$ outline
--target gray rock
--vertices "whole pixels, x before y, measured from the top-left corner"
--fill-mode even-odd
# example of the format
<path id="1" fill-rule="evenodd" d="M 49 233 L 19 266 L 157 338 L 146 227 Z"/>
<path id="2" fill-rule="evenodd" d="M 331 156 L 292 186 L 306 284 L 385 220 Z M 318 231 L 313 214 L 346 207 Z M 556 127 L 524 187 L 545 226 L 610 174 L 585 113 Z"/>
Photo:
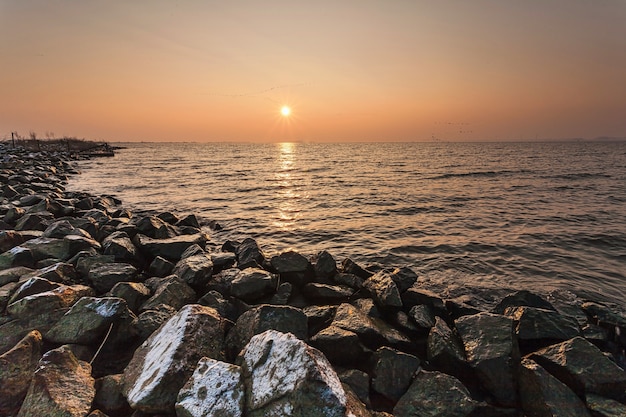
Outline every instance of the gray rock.
<path id="1" fill-rule="evenodd" d="M 91 374 L 91 366 L 87 363 L 77 359 L 68 347 L 63 346 L 46 353 L 40 360 L 27 394 L 19 413 L 18 417 L 37 416 L 61 416 L 82 417 L 88 414 L 95 394 L 94 380 Z"/>
<path id="2" fill-rule="evenodd" d="M 411 308 L 409 314 L 418 327 L 424 329 L 428 329 L 432 328 L 435 324 L 435 316 L 431 308 L 427 305 L 417 305 L 412 307 Z"/>
<path id="3" fill-rule="evenodd" d="M 83 297 L 74 304 L 71 308 L 45 335 L 45 339 L 54 343 L 61 344 L 83 344 L 87 345 L 102 341 L 110 325 L 117 321 L 130 318 L 132 314 L 128 309 L 125 300 L 120 298 L 110 297 L 95 298 L 93 297 Z"/>
<path id="4" fill-rule="evenodd" d="M 35 213 L 28 213 L 19 218 L 16 223 L 15 230 L 19 231 L 26 230 L 36 230 L 43 231 L 47 229 L 51 222 L 53 218 L 53 214 L 46 212 L 39 212 Z"/>
<path id="5" fill-rule="evenodd" d="M 316 277 L 326 279 L 334 277 L 337 273 L 337 265 L 336 261 L 330 253 L 326 251 L 322 251 L 317 254 L 316 259 L 314 266 L 314 270 Z"/>
<path id="6" fill-rule="evenodd" d="M 264 270 L 256 268 L 247 268 L 246 270 L 240 271 L 231 283 L 231 295 L 247 302 L 254 301 L 274 292 L 277 288 L 278 281 L 276 276 Z"/>
<path id="7" fill-rule="evenodd" d="M 94 291 L 89 287 L 78 285 L 68 286 L 62 285 L 58 288 L 52 290 L 27 296 L 7 306 L 7 313 L 16 318 L 26 318 L 41 314 L 45 314 L 60 309 L 67 309 L 73 305 L 76 301 L 82 297 L 94 295 Z"/>
<path id="8" fill-rule="evenodd" d="M 53 290 L 60 287 L 61 284 L 53 282 L 43 278 L 37 277 L 32 277 L 23 282 L 13 293 L 8 303 L 11 304 L 25 297 L 36 294 L 44 292 Z"/>
<path id="9" fill-rule="evenodd" d="M 153 276 L 160 277 L 164 277 L 170 275 L 174 269 L 175 265 L 171 262 L 160 256 L 158 256 L 153 259 L 147 271 Z"/>
<path id="10" fill-rule="evenodd" d="M 228 252 L 212 252 L 210 254 L 214 267 L 214 269 L 219 271 L 223 269 L 230 268 L 236 263 L 236 257 L 234 253 Z"/>
<path id="11" fill-rule="evenodd" d="M 576 319 L 561 315 L 555 311 L 532 307 L 521 306 L 519 307 L 506 307 L 504 314 L 517 321 L 516 330 L 517 335 L 520 341 L 544 339 L 563 341 L 580 335 L 580 330 Z"/>
<path id="12" fill-rule="evenodd" d="M 45 332 L 51 328 L 69 308 L 63 308 L 61 309 L 45 311 L 38 314 L 34 314 L 24 318 L 10 320 L 0 325 L 0 355 L 13 347 L 24 337 L 33 330 L 38 330 L 41 332 Z"/>
<path id="13" fill-rule="evenodd" d="M 400 296 L 400 293 L 395 283 L 389 274 L 384 271 L 380 271 L 364 281 L 363 286 L 372 296 L 376 303 L 381 307 L 402 307 L 402 300 Z"/>
<path id="14" fill-rule="evenodd" d="M 189 214 L 184 217 L 177 222 L 176 225 L 180 227 L 187 226 L 197 229 L 200 229 L 200 225 L 198 220 L 195 214 Z"/>
<path id="15" fill-rule="evenodd" d="M 201 254 L 191 255 L 180 260 L 176 265 L 172 273 L 178 276 L 183 281 L 193 288 L 198 289 L 202 289 L 210 279 L 213 271 L 213 263 L 210 256 L 203 252 Z"/>
<path id="16" fill-rule="evenodd" d="M 327 303 L 336 303 L 347 302 L 349 298 L 353 295 L 354 291 L 352 288 L 345 286 L 339 286 L 317 283 L 312 282 L 305 285 L 302 290 L 303 294 L 309 299 L 315 302 Z"/>
<path id="17" fill-rule="evenodd" d="M 33 267 L 36 261 L 33 254 L 31 250 L 21 246 L 17 246 L 0 255 L 0 269 L 6 269 L 12 267 L 22 266 L 29 267 Z"/>
<path id="18" fill-rule="evenodd" d="M 131 240 L 125 232 L 115 232 L 103 240 L 102 245 L 104 255 L 113 255 L 117 262 L 123 262 L 135 264 L 138 260 L 138 253 L 137 249 Z"/>
<path id="19" fill-rule="evenodd" d="M 73 265 L 68 263 L 58 262 L 51 265 L 32 272 L 23 277 L 39 277 L 53 282 L 64 283 L 68 283 L 74 281 L 78 278 L 78 274 Z"/>
<path id="20" fill-rule="evenodd" d="M 0 313 L 4 312 L 11 296 L 18 287 L 20 285 L 16 282 L 11 282 L 4 285 L 0 286 Z M 2 319 L 0 317 L 0 323 L 2 323 Z"/>
<path id="21" fill-rule="evenodd" d="M 139 339 L 143 342 L 164 323 L 177 313 L 173 307 L 163 304 L 161 304 L 153 309 L 147 310 L 138 315 L 136 327 Z"/>
<path id="22" fill-rule="evenodd" d="M 172 238 L 178 235 L 174 227 L 161 219 L 155 216 L 142 217 L 138 222 L 136 226 L 140 233 L 149 237 L 157 239 L 161 239 Z"/>
<path id="23" fill-rule="evenodd" d="M 287 251 L 271 258 L 270 263 L 272 267 L 280 276 L 282 280 L 289 282 L 299 287 L 303 286 L 312 280 L 314 275 L 312 266 L 308 259 L 296 252 L 292 251 Z"/>
<path id="24" fill-rule="evenodd" d="M 333 281 L 341 285 L 347 286 L 357 290 L 361 289 L 363 286 L 364 279 L 361 278 L 353 274 L 343 273 L 338 273 L 333 276 Z"/>
<path id="25" fill-rule="evenodd" d="M 362 364 L 364 355 L 366 350 L 360 341 L 356 333 L 332 325 L 321 330 L 310 339 L 309 344 L 322 352 L 331 363 L 337 366 L 354 366 Z"/>
<path id="26" fill-rule="evenodd" d="M 344 273 L 355 275 L 364 280 L 365 280 L 374 274 L 371 272 L 366 270 L 349 258 L 346 258 L 342 263 L 342 268 Z"/>
<path id="27" fill-rule="evenodd" d="M 96 251 L 96 252 L 101 250 L 101 244 L 92 238 L 80 235 L 71 234 L 64 237 L 63 239 L 67 244 L 69 253 L 73 256 L 82 251 L 89 251 L 91 252 Z"/>
<path id="28" fill-rule="evenodd" d="M 293 292 L 293 285 L 288 282 L 282 282 L 278 287 L 275 294 L 272 297 L 269 303 L 270 304 L 280 305 L 284 305 L 288 304 L 290 298 Z"/>
<path id="29" fill-rule="evenodd" d="M 224 321 L 214 309 L 198 305 L 187 305 L 165 323 L 142 344 L 135 352 L 132 359 L 124 371 L 124 393 L 132 408 L 148 413 L 172 413 L 180 390 L 192 374 L 199 360 L 204 356 L 221 360 L 222 354 L 224 331 Z"/>
<path id="30" fill-rule="evenodd" d="M 22 232 L 11 230 L 4 230 L 0 232 L 0 253 L 5 252 L 29 240 L 34 239 L 40 237 L 42 232 L 38 231 L 22 231 Z"/>
<path id="31" fill-rule="evenodd" d="M 514 331 L 514 321 L 504 316 L 488 313 L 480 313 L 475 315 L 461 317 L 454 322 L 463 343 L 467 359 L 483 385 L 493 396 L 497 402 L 505 406 L 515 406 L 517 402 L 517 385 L 515 375 L 519 362 L 519 350 Z"/>
<path id="32" fill-rule="evenodd" d="M 175 276 L 171 276 L 171 279 L 167 279 L 160 285 L 159 285 L 154 294 L 140 307 L 140 311 L 144 311 L 156 308 L 161 304 L 165 304 L 170 306 L 177 310 L 188 304 L 195 302 L 197 298 L 195 291 L 185 283 L 181 281 Z"/>
<path id="33" fill-rule="evenodd" d="M 113 263 L 109 264 L 105 264 L 90 269 L 88 276 L 88 280 L 90 281 L 94 289 L 99 293 L 105 293 L 111 290 L 117 283 L 122 282 L 133 281 L 138 272 L 134 266 L 124 263 Z"/>
<path id="34" fill-rule="evenodd" d="M 59 220 L 50 224 L 47 229 L 43 232 L 42 237 L 57 238 L 62 238 L 74 231 L 75 227 L 67 220 Z"/>
<path id="35" fill-rule="evenodd" d="M 158 256 L 160 256 L 172 262 L 178 262 L 186 249 L 190 246 L 196 244 L 204 248 L 207 238 L 204 234 L 200 234 L 178 236 L 166 239 L 154 239 L 138 233 L 133 240 L 134 244 L 139 248 L 139 250 L 151 260 Z"/>
<path id="36" fill-rule="evenodd" d="M 15 346 L 10 350 L 0 356 L 0 415 L 15 415 L 19 409 L 21 404 L 25 397 L 29 387 L 35 370 L 42 354 L 42 336 L 36 329 L 29 333 Z"/>
<path id="37" fill-rule="evenodd" d="M 93 404 L 95 408 L 98 408 L 113 415 L 119 415 L 125 413 L 130 414 L 130 407 L 123 394 L 123 386 L 122 382 L 123 374 L 115 374 L 113 375 L 108 375 L 95 380 L 95 386 L 96 392 Z"/>
<path id="38" fill-rule="evenodd" d="M 368 316 L 374 318 L 374 317 L 378 318 L 382 317 L 380 311 L 374 301 L 370 298 L 360 298 L 353 301 L 352 304 L 353 305 Z"/>
<path id="39" fill-rule="evenodd" d="M 430 330 L 427 341 L 427 360 L 438 369 L 446 373 L 459 377 L 467 364 L 466 362 L 464 348 L 457 336 L 448 326 L 445 321 L 438 317 L 436 317 L 435 325 Z"/>
<path id="40" fill-rule="evenodd" d="M 244 414 L 244 401 L 245 391 L 241 367 L 205 357 L 200 360 L 194 372 L 179 393 L 176 404 L 176 413 L 178 417 L 199 417 L 208 416 L 239 417 Z"/>
<path id="41" fill-rule="evenodd" d="M 548 302 L 539 296 L 528 291 L 523 290 L 508 295 L 501 300 L 493 310 L 494 313 L 499 314 L 503 314 L 507 307 L 518 307 L 522 306 L 533 307 L 556 311 L 556 309 Z"/>
<path id="42" fill-rule="evenodd" d="M 250 238 L 247 238 L 236 248 L 235 252 L 239 266 L 244 267 L 250 265 L 262 265 L 265 259 L 265 258 L 256 241 Z"/>
<path id="43" fill-rule="evenodd" d="M 69 243 L 66 239 L 44 238 L 38 238 L 29 240 L 22 244 L 21 247 L 28 249 L 32 252 L 35 261 L 52 258 L 61 261 L 65 261 L 71 258 L 75 254 L 71 252 Z"/>
<path id="44" fill-rule="evenodd" d="M 370 378 L 368 374 L 362 371 L 354 369 L 350 369 L 343 372 L 338 375 L 340 380 L 344 386 L 347 384 L 358 397 L 360 401 L 368 407 L 371 406 L 369 397 L 370 387 Z"/>
<path id="45" fill-rule="evenodd" d="M 470 415 L 477 405 L 472 399 L 468 391 L 460 381 L 452 376 L 438 372 L 420 371 L 406 393 L 402 397 L 394 407 L 393 412 L 394 417 L 465 417 Z"/>
<path id="46" fill-rule="evenodd" d="M 599 396 L 595 394 L 588 394 L 586 397 L 587 408 L 592 412 L 593 417 L 621 417 L 626 416 L 626 405 L 620 403 L 620 402 Z"/>
<path id="47" fill-rule="evenodd" d="M 313 335 L 329 325 L 332 321 L 335 315 L 336 310 L 336 306 L 325 305 L 327 306 L 307 306 L 302 310 L 305 314 L 307 318 L 309 330 L 309 335 Z"/>
<path id="48" fill-rule="evenodd" d="M 0 286 L 4 285 L 11 282 L 17 282 L 21 277 L 30 273 L 34 270 L 30 268 L 25 267 L 21 266 L 10 268 L 1 270 L 0 271 Z"/>
<path id="49" fill-rule="evenodd" d="M 125 300 L 129 309 L 134 312 L 138 312 L 140 307 L 150 296 L 150 289 L 143 284 L 135 282 L 118 282 L 111 290 L 108 294 L 111 297 L 118 297 Z"/>
<path id="50" fill-rule="evenodd" d="M 196 244 L 194 244 L 186 249 L 182 254 L 181 256 L 181 260 L 196 255 L 204 254 L 206 253 L 203 248 Z"/>
<path id="51" fill-rule="evenodd" d="M 114 256 L 110 255 L 87 255 L 83 256 L 79 254 L 76 260 L 76 270 L 82 275 L 88 275 L 89 271 L 94 268 L 104 265 L 110 264 L 115 262 Z"/>
<path id="52" fill-rule="evenodd" d="M 417 305 L 427 305 L 432 310 L 434 314 L 441 315 L 447 314 L 444 302 L 439 296 L 431 291 L 414 286 L 402 293 L 402 302 L 407 309 Z"/>
<path id="53" fill-rule="evenodd" d="M 520 399 L 523 410 L 528 416 L 547 417 L 558 415 L 563 415 L 575 417 L 591 417 L 585 406 L 578 396 L 565 385 L 533 361 L 529 359 L 524 359 L 521 363 L 519 375 L 520 389 Z"/>
<path id="54" fill-rule="evenodd" d="M 305 341 L 308 334 L 307 319 L 306 315 L 299 309 L 291 306 L 260 305 L 252 308 L 241 315 L 236 322 L 235 326 L 230 330 L 226 338 L 227 356 L 231 358 L 235 357 L 254 335 L 262 333 L 268 330 L 276 330 L 280 332 L 289 333 Z"/>
<path id="55" fill-rule="evenodd" d="M 418 370 L 420 365 L 420 361 L 417 357 L 386 347 L 382 347 L 375 352 L 374 357 L 374 364 L 372 384 L 372 389 L 395 403 L 405 394 L 411 383 L 415 374 Z"/>
<path id="56" fill-rule="evenodd" d="M 626 401 L 626 372 L 602 353 L 597 347 L 581 337 L 576 337 L 567 341 L 547 347 L 530 355 L 532 359 L 561 381 L 567 385 L 580 397 L 590 393 L 596 394 L 622 402 Z"/>
<path id="57" fill-rule="evenodd" d="M 358 411 L 359 404 L 349 403 L 346 393 L 338 377 L 326 359 L 321 353 L 290 334 L 285 334 L 273 330 L 269 330 L 252 338 L 240 355 L 240 361 L 245 375 L 247 416 L 252 417 L 264 416 L 269 417 L 288 416 L 311 417 L 315 416 L 334 417 L 354 415 L 367 412 L 363 409 Z"/>
<path id="58" fill-rule="evenodd" d="M 396 285 L 400 293 L 401 293 L 412 287 L 418 279 L 418 275 L 410 268 L 406 267 L 396 268 L 390 275 L 390 276 Z"/>

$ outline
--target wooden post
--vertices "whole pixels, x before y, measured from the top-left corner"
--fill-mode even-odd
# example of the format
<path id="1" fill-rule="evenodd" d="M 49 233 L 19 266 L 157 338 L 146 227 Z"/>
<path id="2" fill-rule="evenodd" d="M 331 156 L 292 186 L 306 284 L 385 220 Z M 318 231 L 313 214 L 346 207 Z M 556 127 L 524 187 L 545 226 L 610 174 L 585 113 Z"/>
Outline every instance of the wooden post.
<path id="1" fill-rule="evenodd" d="M 15 139 L 14 134 L 17 132 L 11 132 L 12 140 L 12 144 L 14 150 L 15 148 Z"/>

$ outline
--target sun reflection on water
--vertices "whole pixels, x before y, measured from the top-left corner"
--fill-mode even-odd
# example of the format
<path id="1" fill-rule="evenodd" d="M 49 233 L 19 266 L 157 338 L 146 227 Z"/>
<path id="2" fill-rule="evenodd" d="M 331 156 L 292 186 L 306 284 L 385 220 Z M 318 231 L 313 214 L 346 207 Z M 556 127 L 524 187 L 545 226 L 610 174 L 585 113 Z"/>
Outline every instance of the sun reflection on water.
<path id="1" fill-rule="evenodd" d="M 296 222 L 300 215 L 302 209 L 300 203 L 301 196 L 295 183 L 295 179 L 293 173 L 295 169 L 295 144 L 287 142 L 277 144 L 278 155 L 277 156 L 277 162 L 278 168 L 275 174 L 276 184 L 276 199 L 277 219 L 273 222 L 274 226 L 284 231 L 290 231 L 295 229 Z"/>

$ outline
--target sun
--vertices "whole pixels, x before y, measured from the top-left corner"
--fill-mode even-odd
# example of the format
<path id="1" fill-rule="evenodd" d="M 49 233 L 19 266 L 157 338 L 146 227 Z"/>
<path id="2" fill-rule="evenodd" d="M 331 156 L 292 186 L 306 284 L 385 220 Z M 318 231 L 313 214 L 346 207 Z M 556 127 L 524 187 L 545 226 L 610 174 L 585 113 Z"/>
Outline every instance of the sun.
<path id="1" fill-rule="evenodd" d="M 282 116 L 287 117 L 291 114 L 291 111 L 290 107 L 289 107 L 285 105 L 285 106 L 282 107 L 280 111 L 282 115 Z"/>

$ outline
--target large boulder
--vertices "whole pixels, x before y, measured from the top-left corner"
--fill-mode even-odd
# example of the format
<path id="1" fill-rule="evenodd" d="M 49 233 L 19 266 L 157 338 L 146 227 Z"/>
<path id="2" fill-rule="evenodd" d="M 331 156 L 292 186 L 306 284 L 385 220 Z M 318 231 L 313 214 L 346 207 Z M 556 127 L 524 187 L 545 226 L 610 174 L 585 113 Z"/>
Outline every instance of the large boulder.
<path id="1" fill-rule="evenodd" d="M 455 376 L 461 378 L 467 365 L 463 346 L 457 335 L 450 329 L 445 321 L 439 317 L 436 317 L 435 324 L 430 331 L 427 340 L 427 358 L 431 365 L 444 372 Z"/>
<path id="2" fill-rule="evenodd" d="M 262 333 L 268 330 L 275 330 L 286 333 L 290 333 L 303 340 L 306 340 L 308 334 L 307 317 L 300 309 L 288 306 L 260 305 L 249 309 L 239 317 L 235 325 L 230 331 L 226 339 L 227 352 L 229 357 L 235 357 L 254 335 Z"/>
<path id="3" fill-rule="evenodd" d="M 34 330 L 29 333 L 15 346 L 10 350 L 0 356 L 0 415 L 15 415 L 25 397 L 29 387 L 35 370 L 42 354 L 42 337 L 39 331 Z"/>
<path id="4" fill-rule="evenodd" d="M 178 417 L 197 417 L 210 416 L 239 417 L 244 414 L 245 392 L 241 367 L 205 357 L 199 361 L 193 374 L 178 394 L 176 405 L 176 413 Z"/>
<path id="5" fill-rule="evenodd" d="M 579 397 L 590 393 L 603 396 L 623 402 L 626 401 L 626 372 L 606 356 L 594 345 L 581 337 L 576 337 L 567 341 L 547 347 L 534 353 L 530 357 L 549 372 L 571 388 Z"/>
<path id="6" fill-rule="evenodd" d="M 626 416 L 626 405 L 614 400 L 609 399 L 593 394 L 589 394 L 585 396 L 588 409 L 591 410 L 593 417 L 619 417 Z"/>
<path id="7" fill-rule="evenodd" d="M 517 321 L 516 331 L 519 341 L 535 341 L 539 340 L 560 341 L 566 340 L 580 335 L 580 330 L 577 321 L 573 318 L 559 314 L 555 311 L 546 309 L 523 306 L 517 307 L 509 307 L 505 309 L 505 315 Z"/>
<path id="8" fill-rule="evenodd" d="M 71 308 L 45 335 L 45 340 L 60 344 L 83 344 L 87 345 L 101 342 L 110 325 L 118 321 L 125 319 L 132 319 L 132 314 L 128 309 L 126 302 L 122 298 L 108 297 L 97 298 L 91 297 L 83 297 L 74 304 Z"/>
<path id="9" fill-rule="evenodd" d="M 522 407 L 525 413 L 530 416 L 547 417 L 558 415 L 563 415 L 575 417 L 590 417 L 588 410 L 578 396 L 565 385 L 532 360 L 528 359 L 524 359 L 521 363 L 519 375 L 520 389 L 520 398 Z"/>
<path id="10" fill-rule="evenodd" d="M 321 330 L 311 338 L 309 344 L 322 352 L 332 364 L 342 366 L 356 366 L 362 364 L 364 355 L 366 350 L 361 343 L 357 334 L 353 332 L 331 325 Z"/>
<path id="11" fill-rule="evenodd" d="M 138 254 L 137 249 L 131 240 L 125 232 L 115 232 L 103 240 L 102 246 L 104 255 L 110 255 L 114 256 L 116 261 L 120 262 L 137 263 L 138 259 Z"/>
<path id="12" fill-rule="evenodd" d="M 246 238 L 243 242 L 236 247 L 235 252 L 237 259 L 238 265 L 242 268 L 249 266 L 262 265 L 265 259 L 264 255 L 257 243 L 254 239 L 250 238 Z"/>
<path id="13" fill-rule="evenodd" d="M 454 377 L 443 373 L 437 372 L 420 371 L 406 393 L 402 396 L 393 409 L 393 416 L 398 417 L 467 417 L 473 412 L 477 405 L 464 385 Z"/>
<path id="14" fill-rule="evenodd" d="M 171 238 L 177 236 L 178 234 L 174 227 L 164 221 L 160 218 L 155 216 L 149 216 L 141 218 L 136 225 L 139 232 L 147 236 L 152 238 L 159 239 Z"/>
<path id="15" fill-rule="evenodd" d="M 223 359 L 224 321 L 214 309 L 198 305 L 187 305 L 165 323 L 142 344 L 135 352 L 132 359 L 124 371 L 124 393 L 131 407 L 149 413 L 173 413 L 178 393 L 193 372 L 199 360 L 204 356 L 217 359 Z"/>
<path id="16" fill-rule="evenodd" d="M 76 301 L 82 297 L 94 295 L 94 291 L 89 287 L 81 285 L 74 285 L 70 286 L 62 285 L 55 289 L 27 296 L 12 303 L 7 306 L 7 313 L 13 317 L 18 318 L 25 318 L 41 314 L 45 314 L 54 310 L 63 309 L 67 309 L 73 305 Z"/>
<path id="17" fill-rule="evenodd" d="M 195 302 L 197 298 L 194 290 L 186 284 L 173 275 L 169 278 L 166 278 L 164 282 L 159 285 L 153 295 L 140 307 L 140 311 L 144 311 L 157 308 L 159 305 L 164 304 L 172 307 L 176 310 L 178 310 L 187 304 Z"/>
<path id="18" fill-rule="evenodd" d="M 331 278 L 337 274 L 337 264 L 335 259 L 328 251 L 322 251 L 317 254 L 314 266 L 314 270 L 316 277 L 320 278 L 325 279 Z"/>
<path id="19" fill-rule="evenodd" d="M 27 394 L 19 413 L 18 417 L 53 416 L 83 417 L 89 413 L 95 394 L 94 379 L 91 375 L 91 367 L 88 363 L 78 360 L 67 346 L 63 346 L 46 353 L 39 362 Z"/>
<path id="20" fill-rule="evenodd" d="M 412 380 L 420 365 L 420 360 L 415 356 L 386 347 L 382 347 L 375 352 L 374 359 L 373 377 L 371 385 L 373 390 L 395 403 L 403 396 L 411 384 Z"/>
<path id="21" fill-rule="evenodd" d="M 474 369 L 481 383 L 493 396 L 497 402 L 505 406 L 515 406 L 517 402 L 517 381 L 515 377 L 520 357 L 518 345 L 514 330 L 514 321 L 507 317 L 490 313 L 480 313 L 472 316 L 463 316 L 455 321 L 455 326 L 463 342 L 467 360 Z"/>
<path id="22" fill-rule="evenodd" d="M 318 351 L 292 335 L 269 330 L 252 338 L 241 353 L 239 361 L 245 377 L 247 417 L 277 417 L 287 416 L 310 417 L 339 417 L 353 415 L 367 415 L 363 405 L 357 402 L 349 402 L 347 394 L 335 372 L 324 356 Z"/>
<path id="23" fill-rule="evenodd" d="M 313 268 L 307 258 L 297 252 L 291 251 L 287 251 L 275 256 L 271 258 L 270 263 L 272 267 L 280 276 L 283 281 L 291 282 L 293 284 L 300 287 L 311 281 L 314 275 Z"/>
<path id="24" fill-rule="evenodd" d="M 125 263 L 112 263 L 108 264 L 105 264 L 89 269 L 88 279 L 95 290 L 99 293 L 104 293 L 110 291 L 117 283 L 121 282 L 132 281 L 136 276 L 138 272 L 136 268 L 133 265 Z"/>

